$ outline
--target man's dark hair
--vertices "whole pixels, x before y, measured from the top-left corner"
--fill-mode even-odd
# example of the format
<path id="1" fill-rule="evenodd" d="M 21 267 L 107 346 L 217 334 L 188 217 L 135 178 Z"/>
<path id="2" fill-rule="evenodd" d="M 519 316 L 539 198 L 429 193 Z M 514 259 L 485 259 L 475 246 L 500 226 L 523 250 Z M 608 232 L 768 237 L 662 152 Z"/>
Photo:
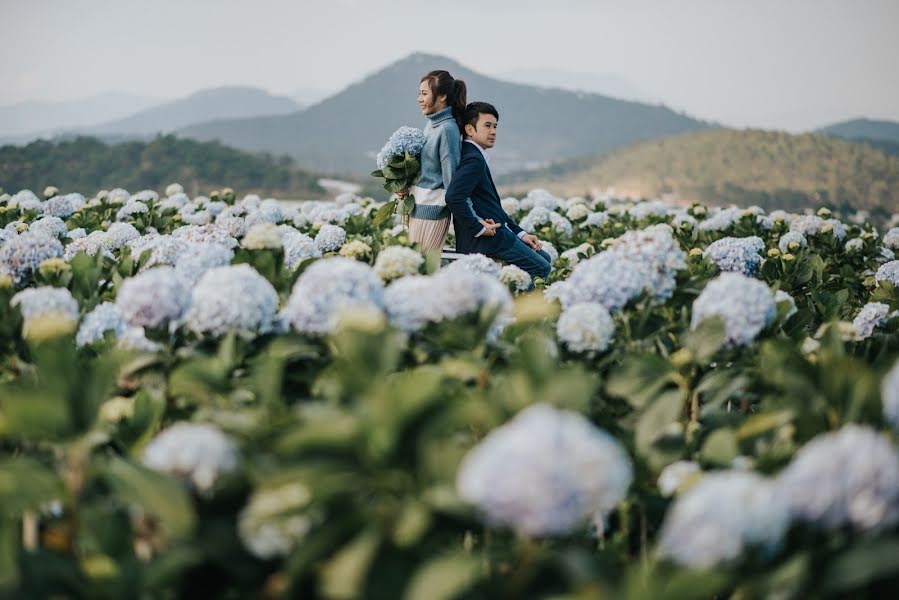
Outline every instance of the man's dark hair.
<path id="1" fill-rule="evenodd" d="M 497 110 L 492 104 L 485 102 L 477 101 L 468 104 L 465 109 L 462 120 L 463 136 L 468 137 L 464 130 L 465 125 L 471 125 L 476 128 L 480 114 L 489 114 L 495 117 L 498 122 L 499 118 Z"/>

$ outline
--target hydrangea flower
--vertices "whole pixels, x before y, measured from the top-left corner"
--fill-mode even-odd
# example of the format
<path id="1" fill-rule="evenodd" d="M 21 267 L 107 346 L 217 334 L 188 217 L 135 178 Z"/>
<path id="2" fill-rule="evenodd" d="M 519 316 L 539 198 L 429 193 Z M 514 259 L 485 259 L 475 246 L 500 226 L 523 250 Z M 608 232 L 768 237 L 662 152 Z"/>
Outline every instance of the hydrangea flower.
<path id="1" fill-rule="evenodd" d="M 300 276 L 294 285 L 290 298 L 283 312 L 285 318 L 297 332 L 318 335 L 322 335 L 331 332 L 336 324 L 336 316 L 341 310 L 360 307 L 384 310 L 384 292 L 381 280 L 369 265 L 345 257 L 331 257 L 316 261 Z"/>
<path id="2" fill-rule="evenodd" d="M 562 205 L 562 201 L 545 189 L 536 188 L 529 191 L 525 198 L 521 202 L 521 210 L 527 210 L 529 211 L 535 207 L 545 208 L 549 211 L 555 211 Z"/>
<path id="3" fill-rule="evenodd" d="M 691 329 L 695 329 L 705 319 L 715 316 L 720 317 L 724 322 L 726 334 L 726 344 L 734 346 L 745 346 L 752 342 L 762 330 L 773 322 L 776 314 L 776 307 L 773 294 L 765 283 L 737 273 L 724 273 L 710 281 L 693 303 L 691 323 Z"/>
<path id="4" fill-rule="evenodd" d="M 552 263 L 553 263 L 559 259 L 559 253 L 557 249 L 550 243 L 545 241 L 541 241 L 542 246 L 542 250 L 549 255 Z"/>
<path id="5" fill-rule="evenodd" d="M 24 329 L 28 328 L 30 323 L 39 318 L 52 315 L 60 316 L 70 321 L 77 322 L 79 317 L 79 306 L 68 289 L 46 286 L 26 289 L 15 294 L 10 301 L 10 305 L 19 308 L 24 320 Z"/>
<path id="6" fill-rule="evenodd" d="M 338 251 L 346 240 L 346 232 L 342 227 L 335 225 L 323 225 L 315 237 L 315 245 L 322 253 Z"/>
<path id="7" fill-rule="evenodd" d="M 0 248 L 0 275 L 7 275 L 11 277 L 15 285 L 19 286 L 27 280 L 43 261 L 52 258 L 61 258 L 64 253 L 63 245 L 55 238 L 39 232 L 27 231 L 6 241 Z"/>
<path id="8" fill-rule="evenodd" d="M 695 569 L 704 569 L 735 561 L 750 547 L 772 552 L 780 545 L 790 523 L 788 507 L 778 495 L 774 483 L 754 473 L 745 471 L 724 471 L 707 474 L 678 498 L 668 512 L 664 521 L 658 544 L 659 554 L 680 565 Z"/>
<path id="9" fill-rule="evenodd" d="M 606 350 L 613 339 L 615 334 L 615 326 L 608 310 L 600 303 L 582 303 L 570 307 L 562 313 L 557 323 L 556 332 L 559 339 L 571 352 L 586 354 L 591 357 Z"/>
<path id="10" fill-rule="evenodd" d="M 118 291 L 116 302 L 122 313 L 123 318 L 128 325 L 154 328 L 163 326 L 180 319 L 189 307 L 191 297 L 189 283 L 180 276 L 173 267 L 164 266 L 147 270 L 123 281 Z"/>
<path id="11" fill-rule="evenodd" d="M 321 257 L 321 252 L 315 244 L 313 238 L 301 233 L 294 228 L 288 225 L 281 225 L 280 227 L 285 256 L 285 264 L 290 270 L 294 269 L 304 260 L 310 258 L 317 258 Z"/>
<path id="12" fill-rule="evenodd" d="M 396 156 L 401 156 L 408 152 L 410 154 L 414 156 L 420 155 L 425 142 L 425 138 L 424 134 L 420 129 L 404 126 L 395 131 L 390 137 L 388 141 L 378 153 L 376 157 L 376 162 L 378 169 L 382 169 L 386 167 L 391 157 Z"/>
<path id="13" fill-rule="evenodd" d="M 65 246 L 64 255 L 65 260 L 70 261 L 79 253 L 83 253 L 93 257 L 99 252 L 109 258 L 115 258 L 110 249 L 111 243 L 109 233 L 97 230 L 84 237 L 78 238 L 74 240 Z"/>
<path id="14" fill-rule="evenodd" d="M 191 304 L 184 320 L 188 329 L 200 334 L 219 336 L 233 330 L 246 336 L 273 331 L 276 323 L 279 299 L 277 292 L 269 282 L 248 264 L 212 268 L 201 277 L 193 290 Z"/>
<path id="15" fill-rule="evenodd" d="M 774 301 L 776 306 L 783 302 L 787 303 L 789 308 L 784 318 L 785 321 L 798 312 L 794 298 L 788 293 L 782 290 L 777 290 L 774 295 Z"/>
<path id="16" fill-rule="evenodd" d="M 629 208 L 627 212 L 634 219 L 639 221 L 648 218 L 652 216 L 661 217 L 667 216 L 669 207 L 665 202 L 657 200 L 640 202 Z"/>
<path id="17" fill-rule="evenodd" d="M 522 292 L 529 290 L 532 286 L 532 278 L 526 271 L 515 265 L 505 265 L 501 270 L 499 278 L 500 282 L 508 286 L 512 287 L 515 291 Z"/>
<path id="18" fill-rule="evenodd" d="M 871 336 L 876 328 L 880 327 L 886 323 L 891 316 L 888 304 L 877 302 L 867 302 L 854 319 L 852 323 L 859 339 L 865 339 Z"/>
<path id="19" fill-rule="evenodd" d="M 250 228 L 255 225 L 264 223 L 277 224 L 284 220 L 284 216 L 279 206 L 275 205 L 266 205 L 260 204 L 259 208 L 249 211 L 245 218 L 246 226 Z"/>
<path id="20" fill-rule="evenodd" d="M 117 221 L 126 221 L 130 216 L 138 214 L 147 214 L 150 210 L 149 206 L 142 202 L 138 202 L 129 202 L 117 211 L 116 216 Z"/>
<path id="21" fill-rule="evenodd" d="M 699 464 L 693 461 L 680 460 L 666 466 L 661 472 L 657 480 L 657 485 L 662 496 L 669 497 L 675 495 L 685 484 L 701 475 L 701 470 Z"/>
<path id="22" fill-rule="evenodd" d="M 899 249 L 899 227 L 893 227 L 886 232 L 882 238 L 882 242 L 883 246 L 892 250 L 896 250 Z"/>
<path id="23" fill-rule="evenodd" d="M 607 212 L 592 212 L 587 216 L 585 220 L 581 225 L 584 227 L 592 226 L 590 227 L 601 227 L 609 222 L 610 218 Z"/>
<path id="24" fill-rule="evenodd" d="M 90 312 L 83 319 L 76 336 L 76 345 L 80 347 L 101 340 L 107 331 L 112 331 L 117 339 L 125 333 L 127 327 L 122 318 L 121 310 L 114 303 L 104 302 L 97 306 Z"/>
<path id="25" fill-rule="evenodd" d="M 531 536 L 550 536 L 568 533 L 590 518 L 600 523 L 624 499 L 633 477 L 631 460 L 615 438 L 595 426 L 580 414 L 556 409 L 543 403 L 524 409 L 510 421 L 494 430 L 463 458 L 457 476 L 456 486 L 460 497 L 481 509 L 490 524 L 510 527 Z"/>
<path id="26" fill-rule="evenodd" d="M 183 194 L 184 190 L 183 186 L 178 183 L 170 183 L 165 189 L 165 193 L 167 197 L 171 197 L 177 194 Z"/>
<path id="27" fill-rule="evenodd" d="M 778 248 L 783 253 L 793 253 L 796 251 L 790 248 L 790 244 L 794 243 L 798 244 L 798 248 L 807 248 L 807 241 L 804 235 L 796 231 L 789 231 L 780 237 L 778 244 Z"/>
<path id="28" fill-rule="evenodd" d="M 117 347 L 126 351 L 155 353 L 162 349 L 161 345 L 148 339 L 146 335 L 143 327 L 126 327 L 125 331 L 121 334 L 118 340 Z"/>
<path id="29" fill-rule="evenodd" d="M 235 253 L 226 246 L 216 243 L 192 243 L 189 251 L 182 254 L 176 261 L 175 268 L 179 275 L 191 283 L 196 283 L 209 269 L 229 265 Z"/>
<path id="30" fill-rule="evenodd" d="M 112 223 L 106 233 L 108 237 L 108 245 L 110 249 L 115 250 L 122 248 L 127 243 L 142 236 L 137 229 L 130 223 Z"/>
<path id="31" fill-rule="evenodd" d="M 890 283 L 894 286 L 899 286 L 899 260 L 892 260 L 881 265 L 875 274 L 875 280 L 879 282 L 882 281 L 886 281 Z M 0 254 L 0 260 L 2 260 L 2 254 Z"/>
<path id="32" fill-rule="evenodd" d="M 282 234 L 277 225 L 270 223 L 259 223 L 251 226 L 241 241 L 241 246 L 247 249 L 254 250 L 277 249 L 283 247 L 282 240 Z"/>
<path id="33" fill-rule="evenodd" d="M 723 231 L 729 228 L 741 220 L 742 216 L 742 210 L 731 206 L 730 208 L 720 209 L 716 212 L 712 213 L 704 220 L 699 223 L 699 230 L 706 232 Z"/>
<path id="34" fill-rule="evenodd" d="M 412 249 L 401 246 L 389 246 L 382 249 L 375 261 L 374 270 L 383 281 L 388 282 L 401 277 L 409 275 L 417 274 L 424 261 L 424 259 L 420 253 Z"/>
<path id="35" fill-rule="evenodd" d="M 172 425 L 155 436 L 142 452 L 142 464 L 152 469 L 190 482 L 196 490 L 203 494 L 209 494 L 218 480 L 223 476 L 237 469 L 238 461 L 238 450 L 236 444 L 226 435 L 212 425 L 199 423 L 181 422 Z"/>
<path id="36" fill-rule="evenodd" d="M 80 194 L 72 193 L 61 196 L 56 196 L 49 199 L 43 206 L 43 213 L 51 216 L 63 218 L 68 218 L 86 203 L 85 198 Z"/>
<path id="37" fill-rule="evenodd" d="M 238 518 L 237 529 L 244 546 L 255 556 L 265 560 L 287 555 L 301 543 L 311 528 L 312 520 L 306 511 L 312 499 L 312 492 L 300 481 L 291 481 L 277 485 L 270 485 L 258 488 L 253 493 L 247 505 L 241 512 Z"/>
<path id="38" fill-rule="evenodd" d="M 45 234 L 50 237 L 59 238 L 67 237 L 68 229 L 64 222 L 59 217 L 53 216 L 45 216 L 34 221 L 29 227 L 28 231 Z"/>
<path id="39" fill-rule="evenodd" d="M 702 255 L 717 265 L 721 271 L 741 273 L 750 277 L 757 273 L 762 261 L 760 253 L 765 247 L 764 243 L 757 235 L 744 238 L 725 237 L 710 244 Z"/>
<path id="40" fill-rule="evenodd" d="M 409 276 L 394 281 L 385 291 L 385 302 L 390 320 L 398 328 L 408 332 L 418 331 L 430 324 L 488 311 L 496 314 L 491 329 L 492 335 L 496 335 L 510 318 L 512 299 L 508 289 L 491 274 L 460 268 L 443 268 L 432 276 Z"/>
<path id="41" fill-rule="evenodd" d="M 879 433 L 867 426 L 849 424 L 836 431 L 818 435 L 797 451 L 791 462 L 781 473 L 778 479 L 778 487 L 795 518 L 832 530 L 848 526 L 859 531 L 878 531 L 899 523 L 899 456 L 891 443 Z"/>
<path id="42" fill-rule="evenodd" d="M 862 250 L 864 245 L 864 241 L 860 238 L 853 238 L 846 242 L 844 248 L 846 252 L 853 252 Z"/>
<path id="43" fill-rule="evenodd" d="M 70 230 L 65 236 L 71 241 L 72 241 L 86 237 L 87 233 L 85 229 L 81 227 Z"/>
<path id="44" fill-rule="evenodd" d="M 106 197 L 108 202 L 111 204 L 119 205 L 124 204 L 129 200 L 131 196 L 129 192 L 122 188 L 115 188 L 107 193 Z"/>
<path id="45" fill-rule="evenodd" d="M 359 240 L 352 240 L 343 244 L 338 255 L 356 259 L 363 259 L 368 257 L 372 253 L 372 248 L 367 244 Z"/>
<path id="46" fill-rule="evenodd" d="M 579 263 L 581 259 L 579 255 L 583 255 L 588 258 L 594 254 L 595 250 L 591 244 L 586 242 L 561 253 L 561 258 L 568 260 L 569 265 L 573 266 Z"/>
<path id="47" fill-rule="evenodd" d="M 493 259 L 478 253 L 471 253 L 455 260 L 443 269 L 450 270 L 463 269 L 468 271 L 482 273 L 498 278 L 501 272 L 502 266 Z"/>
<path id="48" fill-rule="evenodd" d="M 501 206 L 504 212 L 510 215 L 516 214 L 520 209 L 520 203 L 518 199 L 513 197 L 509 197 L 501 199 Z"/>
<path id="49" fill-rule="evenodd" d="M 147 249 L 151 251 L 149 258 L 140 270 L 145 270 L 157 265 L 174 265 L 183 253 L 188 250 L 189 244 L 183 240 L 169 235 L 161 235 L 157 233 L 150 233 L 131 240 L 125 244 L 130 248 L 131 255 L 136 262 Z"/>
<path id="50" fill-rule="evenodd" d="M 43 201 L 39 198 L 30 190 L 24 189 L 12 195 L 8 202 L 8 206 L 12 207 L 16 207 L 23 211 L 34 211 L 40 214 L 43 212 Z"/>
<path id="51" fill-rule="evenodd" d="M 217 224 L 205 224 L 201 225 L 185 225 L 174 230 L 171 234 L 172 237 L 192 243 L 209 243 L 221 245 L 230 248 L 234 248 L 238 246 L 238 241 L 227 229 Z"/>
<path id="52" fill-rule="evenodd" d="M 567 209 L 565 214 L 566 218 L 571 221 L 575 221 L 583 219 L 592 213 L 587 206 L 583 204 L 576 204 Z"/>

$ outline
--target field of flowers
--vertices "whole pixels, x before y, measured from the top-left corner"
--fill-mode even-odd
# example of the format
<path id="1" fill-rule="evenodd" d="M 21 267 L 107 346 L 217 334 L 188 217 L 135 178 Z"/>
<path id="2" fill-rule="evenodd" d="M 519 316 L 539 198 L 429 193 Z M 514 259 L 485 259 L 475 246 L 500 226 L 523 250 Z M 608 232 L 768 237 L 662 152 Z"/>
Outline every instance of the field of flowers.
<path id="1" fill-rule="evenodd" d="M 89 197 L 48 188 L 41 197 L 26 190 L 0 200 L 0 596 L 96 598 L 601 598 L 647 599 L 885 597 L 899 584 L 899 318 L 898 228 L 880 234 L 863 219 L 736 208 L 674 207 L 659 201 L 625 202 L 608 197 L 559 199 L 540 189 L 503 202 L 508 213 L 544 240 L 555 258 L 551 280 L 531 282 L 525 272 L 476 254 L 445 265 L 412 249 L 399 217 L 374 226 L 377 203 L 351 195 L 293 206 L 227 190 L 191 199 L 174 183 L 165 192 L 105 190 Z"/>

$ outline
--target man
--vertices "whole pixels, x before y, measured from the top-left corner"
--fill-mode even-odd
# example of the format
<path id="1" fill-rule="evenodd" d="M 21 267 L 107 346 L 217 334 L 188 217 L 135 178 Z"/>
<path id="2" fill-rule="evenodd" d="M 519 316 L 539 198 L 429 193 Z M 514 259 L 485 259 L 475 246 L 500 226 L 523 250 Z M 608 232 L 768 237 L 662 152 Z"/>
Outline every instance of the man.
<path id="1" fill-rule="evenodd" d="M 538 278 L 548 279 L 551 269 L 551 259 L 549 254 L 542 250 L 542 245 L 537 237 L 522 230 L 504 211 L 489 168 L 485 151 L 495 145 L 498 120 L 498 111 L 490 104 L 483 101 L 468 104 L 463 115 L 463 141 L 460 162 L 445 195 L 446 203 L 453 215 L 457 251 L 464 253 L 480 253 L 520 267 L 531 275 L 532 280 Z"/>

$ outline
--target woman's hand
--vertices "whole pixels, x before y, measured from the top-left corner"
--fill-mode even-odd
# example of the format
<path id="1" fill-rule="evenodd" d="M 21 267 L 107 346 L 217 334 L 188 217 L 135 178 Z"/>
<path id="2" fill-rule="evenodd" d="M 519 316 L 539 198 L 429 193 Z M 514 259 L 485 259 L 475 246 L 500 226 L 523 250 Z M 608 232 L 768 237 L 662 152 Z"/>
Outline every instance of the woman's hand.
<path id="1" fill-rule="evenodd" d="M 395 193 L 396 197 L 401 200 L 405 198 L 405 197 L 409 192 L 409 188 L 405 188 Z"/>

